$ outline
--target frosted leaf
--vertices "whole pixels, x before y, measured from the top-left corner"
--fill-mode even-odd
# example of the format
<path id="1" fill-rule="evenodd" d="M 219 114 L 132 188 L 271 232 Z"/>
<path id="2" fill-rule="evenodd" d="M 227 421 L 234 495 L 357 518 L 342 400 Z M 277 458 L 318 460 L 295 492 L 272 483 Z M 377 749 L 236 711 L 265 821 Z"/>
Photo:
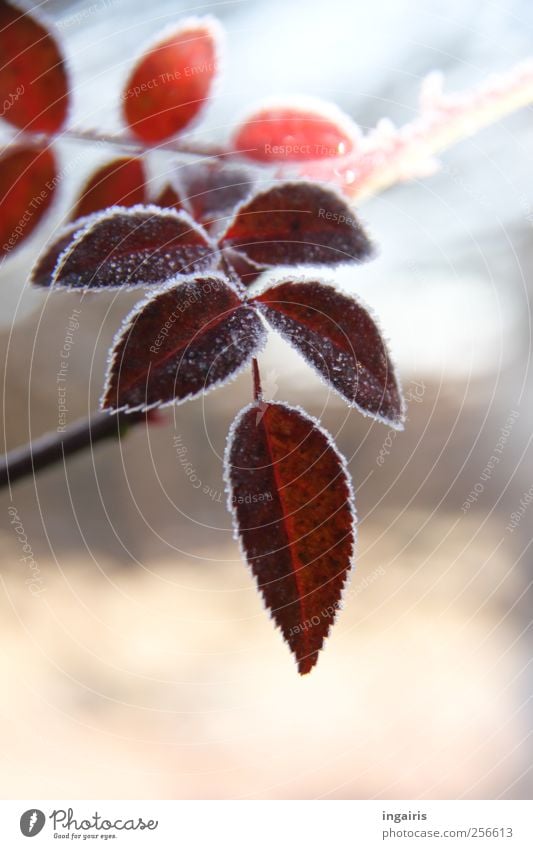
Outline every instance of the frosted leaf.
<path id="1" fill-rule="evenodd" d="M 59 259 L 52 281 L 52 286 L 70 289 L 91 289 L 145 286 L 157 286 L 179 274 L 187 275 L 194 271 L 205 271 L 216 263 L 218 256 L 215 247 L 203 229 L 197 226 L 187 213 L 151 206 L 113 207 L 92 219 Z"/>
<path id="2" fill-rule="evenodd" d="M 378 327 L 367 309 L 354 298 L 316 280 L 296 281 L 292 279 L 269 288 L 254 299 L 270 324 L 286 338 L 319 373 L 327 383 L 349 403 L 361 411 L 401 430 L 404 414 L 401 393 L 386 346 Z"/>
<path id="3" fill-rule="evenodd" d="M 302 411 L 282 403 L 256 401 L 239 413 L 230 430 L 225 456 L 225 475 L 229 483 L 228 498 L 244 553 L 255 577 L 264 601 L 295 657 L 301 674 L 307 674 L 317 662 L 319 652 L 341 605 L 341 596 L 352 561 L 355 542 L 355 514 L 351 484 L 344 460 L 335 447 L 330 437 L 315 421 Z"/>
<path id="4" fill-rule="evenodd" d="M 67 224 L 58 231 L 53 241 L 50 242 L 41 253 L 32 268 L 29 279 L 30 283 L 42 287 L 49 287 L 52 283 L 54 271 L 60 256 L 64 253 L 67 248 L 74 240 L 77 234 L 81 233 L 86 227 L 90 220 L 94 220 L 95 216 L 89 216 L 78 219 Z"/>
<path id="5" fill-rule="evenodd" d="M 333 266 L 345 263 L 360 262 L 371 257 L 372 246 L 353 209 L 336 192 L 316 184 L 301 181 L 281 183 L 258 193 L 237 209 L 234 219 L 220 240 L 221 247 L 231 248 L 240 252 L 248 259 L 260 266 L 293 265 L 324 265 Z"/>
<path id="6" fill-rule="evenodd" d="M 214 274 L 182 281 L 174 281 L 139 304 L 128 317 L 115 340 L 102 405 L 106 409 L 145 409 L 164 404 L 179 403 L 221 385 L 244 368 L 265 342 L 266 332 L 259 316 L 254 308 L 242 302 L 235 290 L 223 275 Z"/>
<path id="7" fill-rule="evenodd" d="M 255 170 L 239 165 L 212 160 L 214 161 L 185 163 L 178 168 L 176 175 L 176 187 L 180 196 L 184 198 L 196 221 L 205 225 L 220 228 L 221 224 L 225 225 L 239 203 L 250 196 L 257 175 Z"/>

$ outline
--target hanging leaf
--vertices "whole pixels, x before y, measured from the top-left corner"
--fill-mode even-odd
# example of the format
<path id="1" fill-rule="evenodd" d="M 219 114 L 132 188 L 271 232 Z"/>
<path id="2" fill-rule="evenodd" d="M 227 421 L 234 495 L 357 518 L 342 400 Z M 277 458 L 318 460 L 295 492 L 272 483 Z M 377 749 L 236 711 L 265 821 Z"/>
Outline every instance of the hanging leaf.
<path id="1" fill-rule="evenodd" d="M 310 106 L 300 103 L 291 103 L 263 106 L 254 111 L 239 128 L 234 139 L 234 148 L 252 159 L 262 162 L 295 161 L 305 161 L 343 156 L 352 151 L 359 132 L 357 127 L 333 105 L 317 101 Z"/>
<path id="2" fill-rule="evenodd" d="M 26 131 L 39 132 L 56 132 L 63 126 L 67 115 L 69 96 L 69 87 L 63 57 L 56 41 L 45 25 L 38 21 L 33 13 L 19 9 L 13 4 L 0 0 L 0 103 L 2 107 L 2 117 L 18 128 Z"/>
<path id="3" fill-rule="evenodd" d="M 240 412 L 231 429 L 225 456 L 226 474 L 230 484 L 229 501 L 246 556 L 264 600 L 295 657 L 301 674 L 308 673 L 317 662 L 319 652 L 334 620 L 352 558 L 355 535 L 355 518 L 351 488 L 345 464 L 328 435 L 311 419 L 301 411 L 280 403 L 257 401 Z"/>
<path id="4" fill-rule="evenodd" d="M 288 281 L 269 288 L 254 299 L 270 324 L 283 335 L 343 398 L 363 412 L 399 429 L 403 427 L 403 409 L 400 391 L 386 347 L 378 327 L 366 309 L 353 298 L 317 281 Z"/>
<path id="5" fill-rule="evenodd" d="M 185 281 L 178 286 L 173 284 L 149 298 L 134 309 L 116 340 L 106 382 L 103 403 L 104 409 L 142 409 L 163 404 L 180 403 L 220 385 L 239 372 L 264 343 L 266 334 L 257 312 L 242 301 L 226 279 L 219 274 Z"/>
<path id="6" fill-rule="evenodd" d="M 33 146 L 19 146 L 11 148 L 0 155 L 0 204 L 2 211 L 0 222 L 0 256 L 6 256 L 21 245 L 35 229 L 51 206 L 56 192 L 57 178 L 55 158 L 50 148 L 45 149 Z"/>
<path id="7" fill-rule="evenodd" d="M 203 163 L 189 163 L 180 167 L 176 177 L 181 196 L 185 198 L 195 220 L 205 225 L 225 223 L 224 219 L 231 215 L 237 205 L 250 195 L 256 177 L 251 169 L 215 160 Z"/>
<path id="8" fill-rule="evenodd" d="M 73 289 L 93 289 L 159 285 L 178 274 L 185 274 L 210 268 L 217 259 L 216 250 L 205 232 L 195 224 L 187 214 L 152 206 L 142 206 L 130 208 L 116 207 L 93 218 L 61 257 L 54 274 L 52 286 Z"/>
<path id="9" fill-rule="evenodd" d="M 258 193 L 238 209 L 235 217 L 220 241 L 221 245 L 237 249 L 249 259 L 262 266 L 305 264 L 334 266 L 343 263 L 360 262 L 370 257 L 372 249 L 370 242 L 352 209 L 334 192 L 319 185 L 302 181 L 298 182 L 285 182 Z"/>
<path id="10" fill-rule="evenodd" d="M 102 211 L 111 206 L 129 207 L 148 202 L 146 190 L 144 168 L 141 158 L 131 157 L 120 157 L 98 168 L 89 179 L 82 190 L 71 218 L 74 220 L 98 211 Z"/>
<path id="11" fill-rule="evenodd" d="M 217 70 L 218 54 L 217 42 L 219 37 L 218 28 L 211 18 L 189 20 L 171 32 L 166 32 L 141 58 L 131 73 L 123 93 L 123 108 L 125 121 L 137 136 L 146 142 L 160 142 L 179 133 L 196 117 L 206 102 Z"/>

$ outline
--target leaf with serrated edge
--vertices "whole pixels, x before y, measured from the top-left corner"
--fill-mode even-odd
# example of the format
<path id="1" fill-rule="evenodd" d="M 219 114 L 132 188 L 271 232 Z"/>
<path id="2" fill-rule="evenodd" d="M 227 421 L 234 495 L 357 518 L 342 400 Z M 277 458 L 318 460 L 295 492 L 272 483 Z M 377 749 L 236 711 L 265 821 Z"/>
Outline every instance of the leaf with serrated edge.
<path id="1" fill-rule="evenodd" d="M 387 348 L 376 322 L 367 308 L 354 297 L 340 291 L 335 287 L 316 280 L 301 280 L 291 277 L 267 289 L 252 300 L 257 304 L 271 326 L 287 339 L 324 380 L 350 404 L 364 413 L 397 429 L 403 429 L 404 410 L 401 392 Z"/>
<path id="2" fill-rule="evenodd" d="M 176 281 L 159 290 L 135 307 L 115 339 L 102 402 L 103 409 L 134 411 L 172 404 L 178 404 L 218 387 L 239 373 L 265 344 L 266 331 L 256 310 L 243 302 L 226 277 L 218 273 Z"/>
<path id="3" fill-rule="evenodd" d="M 179 274 L 188 275 L 194 271 L 206 271 L 216 263 L 218 256 L 215 246 L 203 229 L 196 224 L 186 212 L 149 206 L 113 207 L 92 219 L 60 257 L 53 278 L 53 287 L 71 289 L 92 289 L 149 286 L 158 286 Z"/>
<path id="4" fill-rule="evenodd" d="M 334 266 L 346 263 L 361 262 L 371 257 L 372 246 L 354 211 L 338 193 L 329 188 L 306 181 L 282 182 L 259 192 L 238 207 L 233 220 L 219 241 L 222 247 L 229 247 L 241 252 L 249 259 L 262 266 L 297 265 L 323 265 Z"/>
<path id="5" fill-rule="evenodd" d="M 318 656 L 338 610 L 354 551 L 356 521 L 351 484 L 344 460 L 335 447 L 329 434 L 302 410 L 277 402 L 256 401 L 240 411 L 231 428 L 225 454 L 225 475 L 228 482 L 228 505 L 234 516 L 236 532 L 266 605 L 296 658 L 301 675 L 308 673 L 317 662 Z"/>

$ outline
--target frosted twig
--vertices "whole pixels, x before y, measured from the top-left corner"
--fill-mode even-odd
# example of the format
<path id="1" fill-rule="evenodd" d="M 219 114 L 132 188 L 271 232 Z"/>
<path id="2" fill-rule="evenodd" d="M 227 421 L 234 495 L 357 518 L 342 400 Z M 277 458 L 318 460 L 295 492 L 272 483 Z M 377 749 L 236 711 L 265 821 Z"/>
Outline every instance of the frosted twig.
<path id="1" fill-rule="evenodd" d="M 457 142 L 473 134 L 519 108 L 533 103 L 533 59 L 529 59 L 505 73 L 491 76 L 480 85 L 462 93 L 448 95 L 443 92 L 443 76 L 437 72 L 429 74 L 422 83 L 420 99 L 420 114 L 411 122 L 399 128 L 387 119 L 381 120 L 375 128 L 361 137 L 355 149 L 346 157 L 299 164 L 298 176 L 335 183 L 352 199 L 359 201 L 402 181 L 425 176 L 436 171 L 440 165 L 434 156 Z"/>

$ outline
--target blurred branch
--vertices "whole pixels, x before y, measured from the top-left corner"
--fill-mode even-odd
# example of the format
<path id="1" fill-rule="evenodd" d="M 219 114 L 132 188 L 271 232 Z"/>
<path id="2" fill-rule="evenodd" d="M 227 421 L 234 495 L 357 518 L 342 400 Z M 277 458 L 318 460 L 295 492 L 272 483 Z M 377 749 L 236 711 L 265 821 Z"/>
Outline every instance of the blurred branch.
<path id="1" fill-rule="evenodd" d="M 121 133 L 107 133 L 94 129 L 78 129 L 74 127 L 64 129 L 56 133 L 47 133 L 26 131 L 20 132 L 11 142 L 18 144 L 22 141 L 27 141 L 50 144 L 65 140 L 112 146 L 135 153 L 147 153 L 155 151 L 165 151 L 180 154 L 203 157 L 215 157 L 232 155 L 232 152 L 218 145 L 204 144 L 176 139 L 155 144 L 147 144 L 127 134 Z"/>
<path id="2" fill-rule="evenodd" d="M 382 119 L 374 129 L 359 138 L 353 150 L 346 156 L 284 164 L 272 160 L 268 166 L 278 166 L 277 175 L 281 178 L 302 178 L 334 183 L 352 200 L 359 201 L 386 189 L 397 183 L 427 176 L 439 169 L 439 163 L 435 156 L 452 145 L 518 109 L 533 103 L 533 59 L 528 59 L 505 73 L 491 75 L 480 85 L 461 93 L 446 95 L 443 91 L 443 75 L 436 71 L 423 79 L 420 97 L 420 114 L 411 122 L 398 128 L 387 118 Z M 63 139 L 111 145 L 137 153 L 147 153 L 154 150 L 208 158 L 247 159 L 245 152 L 217 145 L 196 143 L 177 139 L 155 145 L 146 144 L 127 134 L 106 134 L 95 130 L 70 128 L 55 134 L 20 133 L 12 142 L 17 143 L 22 139 L 49 143 Z"/>
<path id="3" fill-rule="evenodd" d="M 75 453 L 106 439 L 123 437 L 130 426 L 149 419 L 149 413 L 144 412 L 111 414 L 107 412 L 98 412 L 69 426 L 61 434 L 56 431 L 48 433 L 28 444 L 12 451 L 0 458 L 0 488 L 10 486 L 15 482 L 55 463 Z"/>
<path id="4" fill-rule="evenodd" d="M 413 121 L 399 128 L 386 118 L 380 121 L 374 130 L 363 136 L 355 150 L 346 157 L 299 165 L 299 174 L 308 178 L 336 183 L 351 199 L 359 201 L 375 194 L 399 182 L 426 176 L 438 170 L 439 163 L 435 156 L 455 143 L 470 136 L 515 110 L 533 103 L 533 58 L 499 75 L 492 75 L 479 86 L 458 94 L 446 95 L 443 91 L 443 76 L 439 73 L 432 73 L 423 81 L 420 98 L 420 114 Z"/>

